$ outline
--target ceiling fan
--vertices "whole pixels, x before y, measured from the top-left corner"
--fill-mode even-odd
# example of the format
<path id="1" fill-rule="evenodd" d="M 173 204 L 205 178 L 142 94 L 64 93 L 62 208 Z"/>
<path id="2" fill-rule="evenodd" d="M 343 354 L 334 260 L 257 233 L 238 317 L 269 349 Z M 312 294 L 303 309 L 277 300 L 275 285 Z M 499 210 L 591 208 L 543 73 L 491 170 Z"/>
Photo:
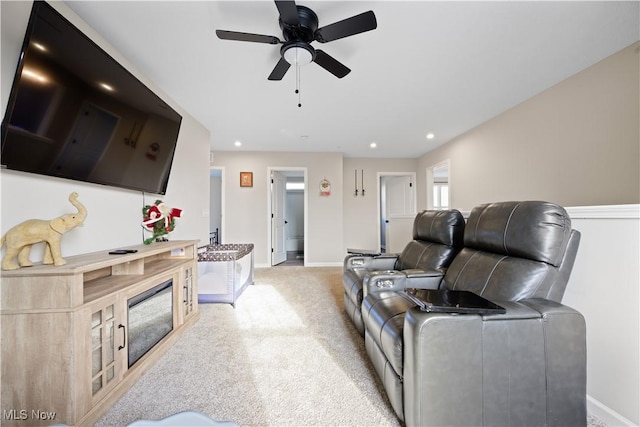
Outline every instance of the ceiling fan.
<path id="1" fill-rule="evenodd" d="M 267 79 L 272 80 L 281 80 L 291 65 L 302 65 L 314 62 L 340 79 L 347 75 L 351 70 L 331 56 L 322 50 L 313 48 L 310 43 L 314 41 L 324 43 L 376 29 L 377 23 L 374 13 L 370 11 L 318 28 L 318 16 L 309 8 L 304 6 L 296 5 L 295 1 L 274 1 L 279 12 L 279 25 L 282 30 L 284 41 L 274 36 L 256 34 L 222 30 L 216 30 L 216 34 L 220 39 L 283 45 L 280 49 L 281 58 Z"/>

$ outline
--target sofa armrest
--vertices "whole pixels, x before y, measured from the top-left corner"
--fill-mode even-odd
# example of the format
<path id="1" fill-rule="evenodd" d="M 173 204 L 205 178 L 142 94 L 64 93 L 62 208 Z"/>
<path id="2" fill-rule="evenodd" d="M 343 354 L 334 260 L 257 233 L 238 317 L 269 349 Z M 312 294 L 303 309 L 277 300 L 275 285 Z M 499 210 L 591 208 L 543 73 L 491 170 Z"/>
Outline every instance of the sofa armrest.
<path id="1" fill-rule="evenodd" d="M 379 251 L 368 249 L 359 249 L 347 248 L 347 253 L 350 255 L 371 256 L 376 256 L 381 255 L 381 252 Z"/>
<path id="2" fill-rule="evenodd" d="M 365 298 L 368 293 L 373 293 L 383 291 L 399 291 L 408 288 L 431 289 L 438 289 L 444 275 L 444 271 L 440 270 L 430 270 L 410 269 L 400 271 L 396 270 L 376 271 L 371 272 L 364 276 L 363 281 L 363 290 Z"/>
<path id="3" fill-rule="evenodd" d="M 347 255 L 344 260 L 343 264 L 344 270 L 357 270 L 357 269 L 370 271 L 385 270 L 392 270 L 394 267 L 399 256 L 397 253 L 386 253 L 375 256 L 361 255 Z"/>
<path id="4" fill-rule="evenodd" d="M 564 305 L 543 299 L 530 299 L 517 302 L 494 301 L 506 309 L 506 314 L 486 315 L 463 315 L 423 312 L 418 307 L 407 310 L 404 327 L 404 418 L 407 425 L 586 425 L 586 333 L 584 319 L 580 313 Z"/>

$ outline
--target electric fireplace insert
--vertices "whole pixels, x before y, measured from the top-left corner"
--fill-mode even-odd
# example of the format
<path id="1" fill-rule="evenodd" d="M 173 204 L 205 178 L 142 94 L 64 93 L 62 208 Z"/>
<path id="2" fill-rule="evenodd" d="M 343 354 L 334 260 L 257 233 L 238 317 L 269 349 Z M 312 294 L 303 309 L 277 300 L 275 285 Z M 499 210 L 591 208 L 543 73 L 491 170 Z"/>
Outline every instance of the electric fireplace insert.
<path id="1" fill-rule="evenodd" d="M 128 366 L 130 367 L 134 364 L 168 334 L 173 328 L 173 280 L 168 280 L 128 300 Z"/>

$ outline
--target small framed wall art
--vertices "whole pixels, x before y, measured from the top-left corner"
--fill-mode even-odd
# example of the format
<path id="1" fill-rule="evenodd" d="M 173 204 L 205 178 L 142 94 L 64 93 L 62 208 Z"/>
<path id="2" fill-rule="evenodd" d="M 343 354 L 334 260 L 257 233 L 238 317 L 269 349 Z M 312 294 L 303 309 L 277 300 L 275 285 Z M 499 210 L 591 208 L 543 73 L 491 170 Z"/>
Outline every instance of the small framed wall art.
<path id="1" fill-rule="evenodd" d="M 253 173 L 251 172 L 240 172 L 240 187 L 252 187 L 253 185 Z"/>

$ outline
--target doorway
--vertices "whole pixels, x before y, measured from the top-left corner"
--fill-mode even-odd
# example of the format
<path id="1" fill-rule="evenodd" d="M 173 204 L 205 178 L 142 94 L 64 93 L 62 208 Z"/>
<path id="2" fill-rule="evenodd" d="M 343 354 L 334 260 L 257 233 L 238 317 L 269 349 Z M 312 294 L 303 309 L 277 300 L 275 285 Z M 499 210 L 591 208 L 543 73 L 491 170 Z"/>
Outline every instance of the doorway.
<path id="1" fill-rule="evenodd" d="M 271 266 L 305 266 L 307 224 L 307 168 L 280 168 L 270 167 L 268 171 L 271 184 L 268 203 L 269 211 L 269 232 L 268 241 L 271 242 L 269 257 Z"/>
<path id="2" fill-rule="evenodd" d="M 89 102 L 84 102 L 79 111 L 75 125 L 68 141 L 55 163 L 54 172 L 59 175 L 74 176 L 80 179 L 87 179 L 92 173 L 108 146 L 120 120 L 118 117 Z"/>
<path id="3" fill-rule="evenodd" d="M 210 196 L 209 219 L 209 227 L 210 231 L 209 236 L 209 244 L 221 244 L 225 241 L 223 240 L 224 224 L 224 187 L 225 176 L 223 167 L 211 167 L 210 172 Z"/>
<path id="4" fill-rule="evenodd" d="M 416 174 L 412 172 L 383 172 L 378 174 L 378 199 L 379 247 L 381 252 L 396 252 L 402 249 L 411 238 L 412 224 L 416 214 L 416 197 L 415 188 Z"/>

